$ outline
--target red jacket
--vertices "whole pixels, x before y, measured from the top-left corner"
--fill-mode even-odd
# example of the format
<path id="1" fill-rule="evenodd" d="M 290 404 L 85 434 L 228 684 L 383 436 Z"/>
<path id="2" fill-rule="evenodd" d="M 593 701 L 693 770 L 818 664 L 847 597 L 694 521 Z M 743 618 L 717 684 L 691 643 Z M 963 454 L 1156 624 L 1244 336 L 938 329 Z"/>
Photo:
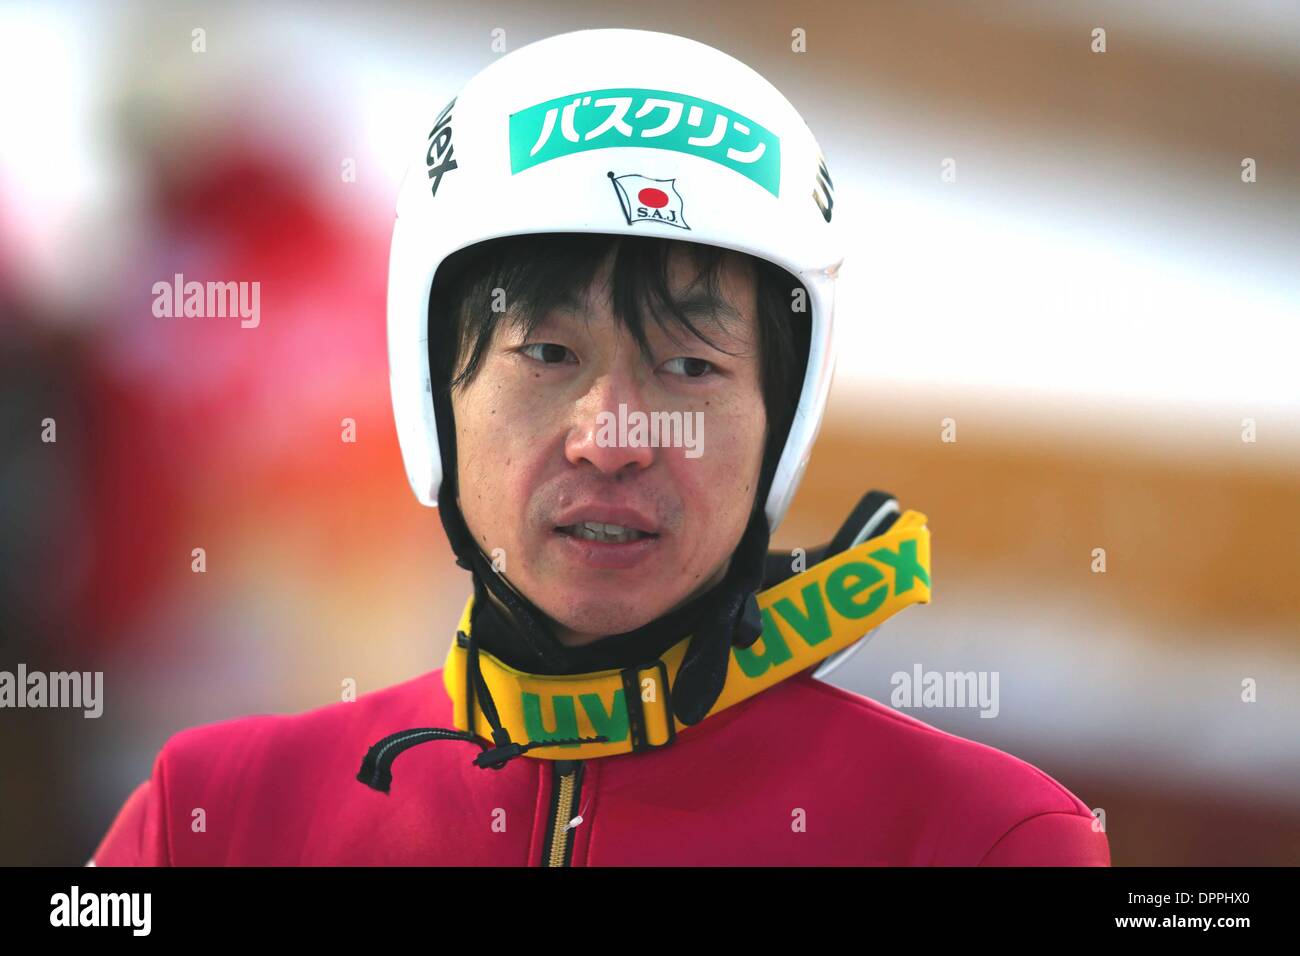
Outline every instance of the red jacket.
<path id="1" fill-rule="evenodd" d="M 373 743 L 404 727 L 454 726 L 441 669 L 383 690 L 298 715 L 247 717 L 186 730 L 172 737 L 158 755 L 151 778 L 133 792 L 92 858 L 96 865 L 540 865 L 551 858 L 570 865 L 1109 865 L 1109 844 L 1085 804 L 1047 774 L 997 749 L 949 734 L 890 708 L 815 679 L 811 668 L 685 729 L 664 749 L 567 762 L 523 756 L 494 771 L 471 764 L 479 749 L 463 741 L 437 741 L 410 749 L 394 763 L 391 793 L 379 793 L 356 780 L 361 759 Z"/>

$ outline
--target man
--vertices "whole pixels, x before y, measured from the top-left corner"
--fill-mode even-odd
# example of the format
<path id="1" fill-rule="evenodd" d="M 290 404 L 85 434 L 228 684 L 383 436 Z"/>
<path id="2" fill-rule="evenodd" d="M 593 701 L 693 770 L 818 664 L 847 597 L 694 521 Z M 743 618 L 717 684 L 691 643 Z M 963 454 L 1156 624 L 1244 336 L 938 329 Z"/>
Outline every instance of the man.
<path id="1" fill-rule="evenodd" d="M 475 585 L 443 669 L 357 700 L 294 716 L 252 717 L 188 730 L 172 737 L 94 855 L 95 864 L 849 865 L 1109 864 L 1108 844 L 1084 804 L 1044 773 L 998 750 L 953 736 L 817 679 L 894 612 L 930 599 L 929 538 L 924 516 L 877 492 L 867 496 L 828 546 L 789 556 L 768 553 L 770 534 L 787 511 L 820 425 L 832 370 L 832 287 L 840 265 L 831 176 L 809 129 L 776 89 L 735 59 L 682 37 L 628 30 L 590 30 L 553 37 L 509 54 L 476 76 L 438 116 L 399 198 L 390 267 L 389 346 L 395 417 L 409 479 L 420 501 L 437 506 L 451 545 Z"/>

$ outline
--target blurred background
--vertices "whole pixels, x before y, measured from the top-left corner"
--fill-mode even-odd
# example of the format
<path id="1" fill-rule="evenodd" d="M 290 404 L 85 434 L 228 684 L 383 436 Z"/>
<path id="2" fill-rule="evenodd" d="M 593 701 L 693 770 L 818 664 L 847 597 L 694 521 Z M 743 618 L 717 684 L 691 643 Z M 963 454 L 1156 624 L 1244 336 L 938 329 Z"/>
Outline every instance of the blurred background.
<path id="1" fill-rule="evenodd" d="M 744 60 L 784 91 L 818 135 L 835 182 L 836 212 L 852 244 L 837 305 L 841 354 L 827 420 L 800 495 L 774 544 L 807 547 L 827 540 L 866 488 L 884 488 L 931 519 L 935 600 L 893 619 L 830 681 L 888 703 L 895 670 L 993 670 L 1000 675 L 1000 711 L 910 708 L 911 716 L 1028 759 L 1104 813 L 1115 865 L 1300 864 L 1300 9 L 1293 1 L 737 3 L 630 3 L 471 4 L 0 3 L 0 669 L 104 671 L 105 705 L 98 721 L 64 710 L 0 710 L 0 864 L 83 864 L 167 737 L 183 728 L 249 713 L 292 712 L 336 702 L 348 677 L 365 693 L 440 666 L 470 583 L 454 564 L 435 512 L 418 506 L 405 481 L 389 405 L 383 319 L 389 231 L 402 163 L 464 80 L 494 59 L 493 30 L 509 50 L 566 30 L 621 25 L 689 35 Z M 261 325 L 154 317 L 152 285 L 173 277 L 261 282 Z M 356 420 L 356 443 L 341 442 L 342 419 Z M 57 443 L 40 441 L 45 418 L 57 421 Z M 206 549 L 207 573 L 191 572 L 196 547 Z M 791 51 L 793 30 L 806 30 L 806 52 Z"/>

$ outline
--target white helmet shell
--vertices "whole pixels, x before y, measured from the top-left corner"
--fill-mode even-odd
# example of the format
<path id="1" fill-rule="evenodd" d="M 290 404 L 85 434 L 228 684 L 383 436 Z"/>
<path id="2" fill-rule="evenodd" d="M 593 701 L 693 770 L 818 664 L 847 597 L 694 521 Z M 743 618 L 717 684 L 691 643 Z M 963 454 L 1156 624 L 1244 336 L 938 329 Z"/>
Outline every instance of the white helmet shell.
<path id="1" fill-rule="evenodd" d="M 773 262 L 798 278 L 809 289 L 810 351 L 799 401 L 764 507 L 773 532 L 790 506 L 820 427 L 834 369 L 832 322 L 834 282 L 842 260 L 829 173 L 814 137 L 794 107 L 763 77 L 731 56 L 683 36 L 627 29 L 592 29 L 554 36 L 515 50 L 476 74 L 439 114 L 400 186 L 391 250 L 387 309 L 390 379 L 396 425 L 409 482 L 421 503 L 436 507 L 442 474 L 429 365 L 429 301 L 435 273 L 444 259 L 459 249 L 502 236 L 561 232 L 660 236 L 733 249 Z"/>

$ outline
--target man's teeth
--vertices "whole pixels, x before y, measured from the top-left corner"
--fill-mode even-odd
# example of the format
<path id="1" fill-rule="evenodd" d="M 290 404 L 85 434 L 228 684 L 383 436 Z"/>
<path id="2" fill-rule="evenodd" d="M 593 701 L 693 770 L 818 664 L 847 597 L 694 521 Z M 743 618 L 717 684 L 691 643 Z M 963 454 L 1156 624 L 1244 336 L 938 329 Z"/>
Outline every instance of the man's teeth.
<path id="1" fill-rule="evenodd" d="M 647 536 L 644 532 L 612 524 L 591 521 L 568 526 L 564 530 L 574 536 L 585 540 L 612 543 L 623 543 L 640 539 Z"/>

